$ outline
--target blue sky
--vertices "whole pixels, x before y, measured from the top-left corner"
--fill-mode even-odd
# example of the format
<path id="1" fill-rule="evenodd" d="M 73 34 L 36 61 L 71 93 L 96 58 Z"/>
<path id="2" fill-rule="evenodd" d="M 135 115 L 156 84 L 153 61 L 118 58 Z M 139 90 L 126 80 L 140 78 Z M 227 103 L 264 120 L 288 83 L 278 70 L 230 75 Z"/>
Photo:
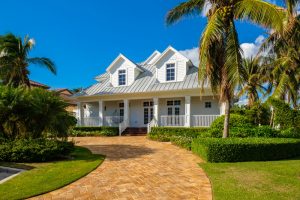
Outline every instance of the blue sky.
<path id="1" fill-rule="evenodd" d="M 193 59 L 196 54 L 194 47 L 198 46 L 199 38 L 206 24 L 206 18 L 200 17 L 190 17 L 172 26 L 166 26 L 164 19 L 167 11 L 183 0 L 153 0 L 149 1 L 133 0 L 104 1 L 94 0 L 22 0 L 1 1 L 0 20 L 1 18 L 0 35 L 10 32 L 23 37 L 27 34 L 35 39 L 36 45 L 30 56 L 43 56 L 51 58 L 56 64 L 58 72 L 56 76 L 37 66 L 30 66 L 31 73 L 30 78 L 56 88 L 66 87 L 68 88 L 87 87 L 95 82 L 93 78 L 97 75 L 103 73 L 107 67 L 119 53 L 123 53 L 127 57 L 137 62 L 143 61 L 155 50 L 163 51 L 169 44 L 177 49 L 182 50 Z M 264 30 L 254 25 L 238 22 L 237 26 L 240 39 L 243 49 L 250 54 L 254 52 L 263 38 Z"/>

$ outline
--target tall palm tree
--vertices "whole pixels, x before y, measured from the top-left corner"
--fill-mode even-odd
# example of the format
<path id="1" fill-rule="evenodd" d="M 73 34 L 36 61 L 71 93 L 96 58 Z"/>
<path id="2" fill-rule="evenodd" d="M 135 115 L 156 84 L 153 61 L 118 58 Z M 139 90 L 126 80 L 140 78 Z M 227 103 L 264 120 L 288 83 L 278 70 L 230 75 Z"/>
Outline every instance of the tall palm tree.
<path id="1" fill-rule="evenodd" d="M 287 14 L 284 20 L 284 28 L 282 32 L 278 31 L 273 31 L 268 38 L 263 44 L 260 51 L 267 51 L 273 60 L 272 65 L 269 70 L 272 75 L 270 80 L 274 86 L 274 91 L 273 96 L 287 101 L 292 104 L 294 108 L 298 108 L 298 102 L 299 96 L 298 92 L 300 88 L 300 16 L 297 11 L 297 6 L 300 1 L 298 0 L 285 0 Z"/>
<path id="2" fill-rule="evenodd" d="M 27 36 L 23 39 L 12 34 L 8 34 L 0 37 L 0 78 L 3 84 L 7 85 L 11 85 L 15 87 L 22 85 L 30 87 L 29 75 L 30 73 L 29 68 L 28 70 L 29 65 L 34 64 L 39 65 L 48 69 L 54 74 L 56 74 L 56 69 L 55 65 L 49 58 L 41 57 L 29 57 L 29 54 L 35 45 L 35 41 Z"/>
<path id="3" fill-rule="evenodd" d="M 199 67 L 199 76 L 202 86 L 204 85 L 205 81 L 209 80 L 213 92 L 219 92 L 221 101 L 225 104 L 225 115 L 223 135 L 224 138 L 228 137 L 229 133 L 230 103 L 233 96 L 234 90 L 240 82 L 242 74 L 241 65 L 242 67 L 242 53 L 239 44 L 238 36 L 235 25 L 235 20 L 248 20 L 252 22 L 263 26 L 267 28 L 272 28 L 278 30 L 282 30 L 282 22 L 285 14 L 284 11 L 277 6 L 262 0 L 230 0 L 226 1 L 222 0 L 189 0 L 189 1 L 182 3 L 168 12 L 166 20 L 168 25 L 176 22 L 184 16 L 192 14 L 201 14 L 205 6 L 210 5 L 207 13 L 208 23 L 203 32 L 200 40 L 199 55 L 200 64 Z"/>
<path id="4" fill-rule="evenodd" d="M 267 92 L 268 90 L 267 84 L 267 80 L 263 72 L 263 67 L 261 64 L 262 57 L 258 56 L 258 57 L 245 58 L 243 59 L 242 68 L 243 72 L 244 72 L 242 77 L 240 88 L 238 95 L 239 97 L 245 95 L 247 95 L 248 99 L 248 106 L 251 107 L 259 100 L 259 93 L 263 94 Z"/>

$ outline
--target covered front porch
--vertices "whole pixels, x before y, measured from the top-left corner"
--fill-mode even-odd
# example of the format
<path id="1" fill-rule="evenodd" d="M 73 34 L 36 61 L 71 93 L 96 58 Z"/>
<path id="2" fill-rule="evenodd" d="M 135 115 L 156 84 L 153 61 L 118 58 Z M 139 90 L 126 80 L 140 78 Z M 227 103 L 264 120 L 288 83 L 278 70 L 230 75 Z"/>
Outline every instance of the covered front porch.
<path id="1" fill-rule="evenodd" d="M 222 114 L 223 109 L 223 105 L 219 103 L 219 99 L 212 96 L 199 97 L 201 96 L 183 96 L 185 97 L 167 98 L 132 99 L 114 100 L 102 100 L 87 102 L 78 102 L 78 126 L 110 126 L 119 127 L 120 131 L 124 130 L 128 127 L 148 127 L 149 125 L 156 126 L 183 127 L 208 127 L 216 118 Z"/>

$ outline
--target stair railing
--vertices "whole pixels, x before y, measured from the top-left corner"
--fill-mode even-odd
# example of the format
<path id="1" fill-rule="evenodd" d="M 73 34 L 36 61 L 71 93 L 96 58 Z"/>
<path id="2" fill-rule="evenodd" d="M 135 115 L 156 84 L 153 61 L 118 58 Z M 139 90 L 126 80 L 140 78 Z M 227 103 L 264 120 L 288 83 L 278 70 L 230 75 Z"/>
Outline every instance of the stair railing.
<path id="1" fill-rule="evenodd" d="M 127 127 L 128 127 L 129 121 L 128 119 L 124 118 L 124 120 L 120 123 L 119 124 L 119 136 L 121 136 L 123 132 L 123 130 L 124 132 Z"/>
<path id="2" fill-rule="evenodd" d="M 153 127 L 157 127 L 158 125 L 157 120 L 153 118 L 147 125 L 147 133 L 150 133 L 152 128 Z"/>

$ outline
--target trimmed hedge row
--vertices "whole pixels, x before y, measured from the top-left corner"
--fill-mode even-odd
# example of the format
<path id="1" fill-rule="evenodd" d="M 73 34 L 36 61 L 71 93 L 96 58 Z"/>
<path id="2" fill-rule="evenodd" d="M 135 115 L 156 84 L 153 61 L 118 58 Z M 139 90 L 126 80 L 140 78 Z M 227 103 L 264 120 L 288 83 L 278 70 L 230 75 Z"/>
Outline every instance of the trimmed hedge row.
<path id="1" fill-rule="evenodd" d="M 294 157 L 300 155 L 300 139 L 269 138 L 229 138 L 225 139 L 217 138 L 199 138 L 193 140 L 191 148 L 193 152 L 209 162 L 228 162 L 251 161 L 259 161 L 276 160 L 289 158 Z"/>
<path id="2" fill-rule="evenodd" d="M 6 141 L 1 141 L 0 146 L 0 161 L 11 162 L 43 162 L 63 158 L 67 156 L 74 148 L 74 144 L 71 142 L 67 142 L 55 140 L 39 139 L 20 139 L 22 140 Z"/>
<path id="3" fill-rule="evenodd" d="M 171 143 L 182 148 L 189 150 L 191 150 L 191 146 L 193 138 L 189 137 L 179 136 L 172 136 L 170 139 Z"/>
<path id="4" fill-rule="evenodd" d="M 119 128 L 117 127 L 109 127 L 104 126 L 100 127 L 74 127 L 69 136 L 75 137 L 92 136 L 118 136 L 119 134 Z"/>
<path id="5" fill-rule="evenodd" d="M 204 137 L 207 133 L 208 128 L 199 127 L 195 128 L 174 127 L 173 127 L 153 127 L 150 133 L 148 133 L 148 137 L 153 140 L 155 140 L 163 142 L 167 142 L 171 141 L 171 138 L 175 136 L 177 136 L 189 138 L 196 138 L 200 136 L 202 137 L 203 136 Z"/>

